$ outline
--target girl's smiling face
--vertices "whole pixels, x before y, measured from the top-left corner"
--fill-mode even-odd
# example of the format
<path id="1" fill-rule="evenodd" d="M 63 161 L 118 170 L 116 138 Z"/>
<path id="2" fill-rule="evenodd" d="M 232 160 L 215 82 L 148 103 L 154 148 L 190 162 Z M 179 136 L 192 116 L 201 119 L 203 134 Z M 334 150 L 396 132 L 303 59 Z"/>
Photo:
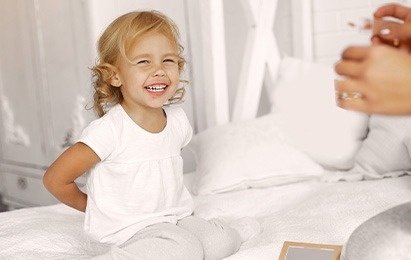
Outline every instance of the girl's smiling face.
<path id="1" fill-rule="evenodd" d="M 134 44 L 127 55 L 130 59 L 130 62 L 121 56 L 117 64 L 117 68 L 115 75 L 110 83 L 114 86 L 120 87 L 123 97 L 122 105 L 132 108 L 161 108 L 175 93 L 179 84 L 178 47 L 175 43 L 161 33 L 148 33 Z"/>

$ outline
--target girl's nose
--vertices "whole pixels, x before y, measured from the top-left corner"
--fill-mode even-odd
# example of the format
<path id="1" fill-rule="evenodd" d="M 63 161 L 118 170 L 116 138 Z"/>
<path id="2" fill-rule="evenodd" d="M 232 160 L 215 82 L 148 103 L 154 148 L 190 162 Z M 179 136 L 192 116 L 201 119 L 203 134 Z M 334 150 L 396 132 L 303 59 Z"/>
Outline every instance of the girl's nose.
<path id="1" fill-rule="evenodd" d="M 156 77 L 161 77 L 165 76 L 165 72 L 159 65 L 157 68 L 156 66 L 153 76 Z"/>

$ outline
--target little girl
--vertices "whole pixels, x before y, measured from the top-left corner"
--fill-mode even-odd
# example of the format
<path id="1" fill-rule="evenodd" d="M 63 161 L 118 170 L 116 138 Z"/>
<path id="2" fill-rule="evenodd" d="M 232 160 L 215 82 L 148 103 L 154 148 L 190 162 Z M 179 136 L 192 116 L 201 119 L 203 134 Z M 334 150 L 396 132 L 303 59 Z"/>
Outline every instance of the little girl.
<path id="1" fill-rule="evenodd" d="M 236 252 L 249 235 L 241 227 L 252 227 L 252 222 L 235 223 L 232 227 L 218 220 L 205 220 L 193 216 L 193 200 L 183 183 L 181 150 L 191 139 L 192 129 L 183 110 L 170 105 L 182 101 L 184 89 L 178 87 L 180 81 L 179 76 L 185 64 L 176 25 L 164 15 L 155 11 L 144 11 L 125 14 L 113 21 L 104 32 L 98 42 L 99 63 L 92 69 L 94 77 L 94 108 L 100 118 L 92 122 L 83 132 L 78 142 L 69 148 L 49 167 L 44 176 L 44 184 L 49 191 L 62 202 L 78 210 L 85 212 L 85 230 L 94 240 L 111 245 L 108 253 L 97 258 L 102 259 L 220 259 Z M 79 189 L 74 180 L 89 170 L 86 195 Z"/>

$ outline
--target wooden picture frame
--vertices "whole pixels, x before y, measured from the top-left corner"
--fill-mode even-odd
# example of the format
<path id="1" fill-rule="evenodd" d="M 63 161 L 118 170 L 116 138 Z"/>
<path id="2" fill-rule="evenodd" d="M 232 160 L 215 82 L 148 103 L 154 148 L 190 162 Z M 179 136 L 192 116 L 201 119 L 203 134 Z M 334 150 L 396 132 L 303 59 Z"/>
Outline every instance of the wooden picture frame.
<path id="1" fill-rule="evenodd" d="M 279 258 L 279 260 L 312 260 L 339 260 L 342 250 L 342 246 L 340 245 L 318 244 L 301 242 L 285 241 L 282 248 Z"/>

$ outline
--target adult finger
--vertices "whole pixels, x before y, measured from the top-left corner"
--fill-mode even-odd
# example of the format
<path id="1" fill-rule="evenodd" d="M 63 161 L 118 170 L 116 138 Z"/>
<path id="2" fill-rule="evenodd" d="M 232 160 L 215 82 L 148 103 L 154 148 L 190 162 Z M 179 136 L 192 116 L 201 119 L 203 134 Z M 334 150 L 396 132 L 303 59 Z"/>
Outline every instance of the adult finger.
<path id="1" fill-rule="evenodd" d="M 411 8 L 410 8 L 396 4 L 390 4 L 379 7 L 374 13 L 374 17 L 377 18 L 381 18 L 389 16 L 397 18 L 405 21 L 406 20 L 410 20 L 411 18 L 410 13 L 411 15 Z"/>
<path id="2" fill-rule="evenodd" d="M 354 60 L 359 61 L 363 60 L 367 53 L 369 47 L 363 46 L 353 46 L 346 48 L 341 55 L 343 60 Z"/>
<path id="3" fill-rule="evenodd" d="M 369 113 L 372 111 L 370 105 L 369 107 L 368 100 L 364 97 L 356 99 L 336 99 L 336 105 L 344 109 L 349 110 L 357 111 L 362 112 Z"/>
<path id="4" fill-rule="evenodd" d="M 372 35 L 370 39 L 371 43 L 371 44 L 376 45 L 374 44 L 379 44 L 384 43 L 384 40 L 383 42 L 379 35 Z"/>
<path id="5" fill-rule="evenodd" d="M 363 68 L 363 64 L 357 61 L 349 60 L 342 60 L 335 64 L 334 69 L 336 73 L 342 76 L 349 77 L 357 77 L 362 74 Z"/>
<path id="6" fill-rule="evenodd" d="M 356 80 L 348 79 L 343 80 L 335 80 L 335 101 L 338 106 L 345 109 L 352 110 L 361 111 L 365 111 L 367 102 L 366 96 L 360 91 L 362 90 L 361 85 L 358 84 Z"/>
<path id="7" fill-rule="evenodd" d="M 383 21 L 378 27 L 378 32 L 379 37 L 385 40 L 390 40 L 392 41 L 397 39 L 402 41 L 411 39 L 411 22 L 406 22 L 402 24 L 401 24 L 394 22 L 387 21 Z"/>
<path id="8" fill-rule="evenodd" d="M 343 92 L 350 93 L 360 93 L 365 92 L 363 91 L 367 89 L 363 89 L 365 88 L 360 84 L 358 84 L 358 80 L 353 79 L 349 78 L 345 78 L 347 79 L 336 79 L 334 82 L 334 86 L 336 94 L 343 93 Z"/>

